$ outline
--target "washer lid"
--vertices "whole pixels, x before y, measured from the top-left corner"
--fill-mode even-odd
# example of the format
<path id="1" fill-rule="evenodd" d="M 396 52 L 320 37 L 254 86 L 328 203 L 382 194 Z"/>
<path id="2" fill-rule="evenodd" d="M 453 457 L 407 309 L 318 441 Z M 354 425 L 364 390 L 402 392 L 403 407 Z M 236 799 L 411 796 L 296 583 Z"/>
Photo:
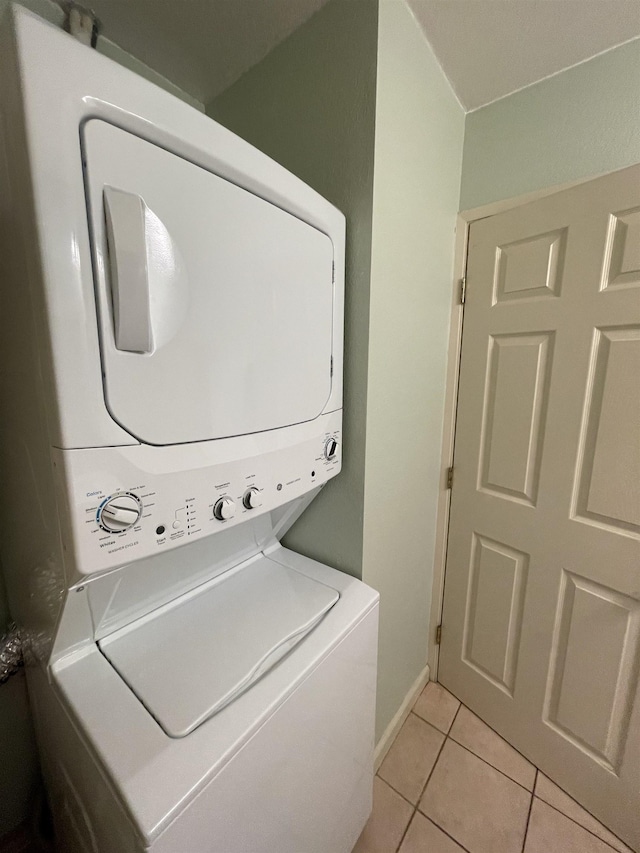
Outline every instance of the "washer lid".
<path id="1" fill-rule="evenodd" d="M 169 736 L 183 737 L 239 696 L 264 675 L 314 627 L 339 599 L 338 591 L 261 556 L 213 582 L 98 642 L 101 651 Z"/>

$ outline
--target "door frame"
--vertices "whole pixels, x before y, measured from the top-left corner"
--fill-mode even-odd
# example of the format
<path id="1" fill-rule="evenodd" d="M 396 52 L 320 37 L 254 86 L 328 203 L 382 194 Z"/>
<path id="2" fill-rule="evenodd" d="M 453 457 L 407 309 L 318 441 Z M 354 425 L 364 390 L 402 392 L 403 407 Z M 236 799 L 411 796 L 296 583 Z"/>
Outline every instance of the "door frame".
<path id="1" fill-rule="evenodd" d="M 439 649 L 437 630 L 442 621 L 451 496 L 451 489 L 447 487 L 448 471 L 454 464 L 454 451 L 463 325 L 464 307 L 460 300 L 460 288 L 466 274 L 469 229 L 472 223 L 563 191 L 598 178 L 629 168 L 633 163 L 620 168 L 587 176 L 582 178 L 490 203 L 458 213 L 456 220 L 453 269 L 453 295 L 450 319 L 442 435 L 440 478 L 440 484 L 437 510 L 427 658 L 431 680 L 438 681 Z"/>

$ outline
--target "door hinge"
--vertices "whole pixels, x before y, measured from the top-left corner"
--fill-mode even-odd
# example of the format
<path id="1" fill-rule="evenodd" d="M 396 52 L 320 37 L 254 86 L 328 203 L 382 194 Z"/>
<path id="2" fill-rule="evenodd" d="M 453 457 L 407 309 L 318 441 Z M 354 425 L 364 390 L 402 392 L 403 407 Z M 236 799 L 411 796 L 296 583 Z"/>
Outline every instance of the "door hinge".
<path id="1" fill-rule="evenodd" d="M 334 361 L 333 356 L 331 356 L 330 365 L 330 375 L 332 378 L 334 371 Z"/>
<path id="2" fill-rule="evenodd" d="M 459 281 L 459 300 L 461 305 L 465 305 L 466 295 L 466 277 L 462 277 Z"/>
<path id="3" fill-rule="evenodd" d="M 454 468 L 452 466 L 447 469 L 446 480 L 446 489 L 452 489 Z"/>
<path id="4" fill-rule="evenodd" d="M 440 624 L 436 627 L 435 636 L 435 642 L 436 646 L 441 644 L 442 632 L 442 624 Z"/>

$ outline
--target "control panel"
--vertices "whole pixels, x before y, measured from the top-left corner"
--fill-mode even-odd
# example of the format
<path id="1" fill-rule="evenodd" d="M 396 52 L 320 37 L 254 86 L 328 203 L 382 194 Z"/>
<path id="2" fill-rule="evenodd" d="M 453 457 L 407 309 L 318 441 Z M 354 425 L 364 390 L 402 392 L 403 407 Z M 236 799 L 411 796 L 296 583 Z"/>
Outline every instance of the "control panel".
<path id="1" fill-rule="evenodd" d="M 77 572 L 86 575 L 154 554 L 251 519 L 305 494 L 337 474 L 341 466 L 341 412 L 324 417 L 326 430 L 292 446 L 216 464 L 187 464 L 181 469 L 159 473 L 144 470 L 147 457 L 160 458 L 161 453 L 198 452 L 166 448 L 140 447 L 58 451 L 76 502 L 72 509 L 71 525 Z"/>

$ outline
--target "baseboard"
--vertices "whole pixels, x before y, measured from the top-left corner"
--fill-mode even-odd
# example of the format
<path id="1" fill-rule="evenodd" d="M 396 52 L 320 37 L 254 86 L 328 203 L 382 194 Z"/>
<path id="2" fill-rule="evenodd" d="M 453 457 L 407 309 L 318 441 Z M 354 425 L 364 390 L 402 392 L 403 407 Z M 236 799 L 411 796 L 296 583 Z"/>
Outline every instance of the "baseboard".
<path id="1" fill-rule="evenodd" d="M 407 694 L 400 707 L 385 730 L 376 746 L 374 753 L 374 770 L 377 771 L 396 736 L 409 714 L 416 700 L 429 680 L 430 669 L 428 663 L 414 683 Z"/>

